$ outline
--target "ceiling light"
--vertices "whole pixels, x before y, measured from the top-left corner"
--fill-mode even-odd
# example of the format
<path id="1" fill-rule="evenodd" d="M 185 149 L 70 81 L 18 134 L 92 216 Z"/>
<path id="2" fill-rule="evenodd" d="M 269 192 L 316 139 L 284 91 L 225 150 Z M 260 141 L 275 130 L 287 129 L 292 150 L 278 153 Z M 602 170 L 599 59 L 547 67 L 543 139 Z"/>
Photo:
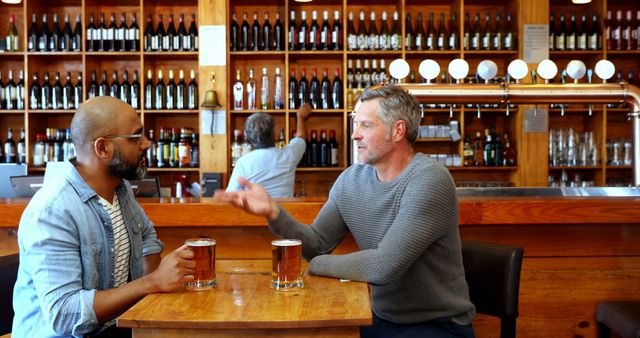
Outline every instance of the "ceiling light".
<path id="1" fill-rule="evenodd" d="M 17 4 L 21 3 L 22 0 L 2 0 L 3 3 L 12 4 Z"/>
<path id="2" fill-rule="evenodd" d="M 572 0 L 572 3 L 577 4 L 586 4 L 591 2 L 591 0 Z"/>
<path id="3" fill-rule="evenodd" d="M 295 0 L 295 2 L 312 2 L 312 0 Z"/>

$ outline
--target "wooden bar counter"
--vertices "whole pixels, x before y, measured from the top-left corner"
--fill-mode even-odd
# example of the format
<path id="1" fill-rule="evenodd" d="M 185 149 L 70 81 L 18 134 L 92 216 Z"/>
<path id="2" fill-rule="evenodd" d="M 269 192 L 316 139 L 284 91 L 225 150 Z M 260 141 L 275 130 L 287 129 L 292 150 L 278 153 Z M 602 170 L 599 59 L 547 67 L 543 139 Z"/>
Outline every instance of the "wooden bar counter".
<path id="1" fill-rule="evenodd" d="M 305 288 L 288 291 L 277 291 L 269 287 L 271 276 L 271 260 L 218 260 L 216 264 L 217 284 L 212 290 L 153 294 L 144 298 L 117 319 L 117 326 L 133 328 L 133 338 L 160 337 L 266 337 L 359 337 L 359 327 L 371 325 L 372 319 L 367 283 L 357 282 L 342 282 L 338 279 L 304 275 Z"/>
<path id="2" fill-rule="evenodd" d="M 640 197 L 459 197 L 460 230 L 462 238 L 523 246 L 525 250 L 520 291 L 520 315 L 517 328 L 518 337 L 596 337 L 595 307 L 599 300 L 640 300 Z M 204 236 L 217 239 L 217 259 L 270 259 L 270 241 L 274 238 L 268 229 L 264 218 L 249 215 L 230 206 L 215 203 L 210 199 L 140 199 L 141 205 L 155 224 L 160 238 L 166 245 L 165 252 L 181 245 L 186 238 Z M 18 251 L 15 235 L 20 216 L 28 200 L 0 200 L 0 246 Z M 324 199 L 307 198 L 281 201 L 281 205 L 301 221 L 310 223 L 323 205 Z M 498 337 L 499 325 L 497 320 L 479 315 L 473 323 L 478 337 Z M 352 237 L 348 237 L 338 247 L 334 253 L 345 253 L 357 249 Z"/>

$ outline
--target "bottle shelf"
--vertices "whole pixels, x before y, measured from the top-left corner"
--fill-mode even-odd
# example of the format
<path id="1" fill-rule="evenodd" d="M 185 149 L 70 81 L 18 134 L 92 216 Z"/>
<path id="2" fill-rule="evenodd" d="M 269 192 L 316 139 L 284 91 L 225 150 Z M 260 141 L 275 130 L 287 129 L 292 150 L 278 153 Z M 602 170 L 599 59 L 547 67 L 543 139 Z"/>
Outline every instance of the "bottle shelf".
<path id="1" fill-rule="evenodd" d="M 57 51 L 55 52 L 51 51 L 51 52 L 38 51 L 34 51 L 32 52 L 26 52 L 27 56 L 82 56 L 83 52 L 61 52 Z"/>
<path id="2" fill-rule="evenodd" d="M 71 114 L 75 113 L 75 109 L 73 110 L 61 110 L 47 109 L 45 110 L 39 109 L 37 110 L 28 110 L 29 113 L 36 114 Z"/>
<path id="3" fill-rule="evenodd" d="M 584 55 L 588 56 L 590 55 L 597 56 L 595 55 L 600 55 L 602 54 L 602 50 L 549 50 L 550 56 L 567 56 Z"/>
<path id="4" fill-rule="evenodd" d="M 459 55 L 461 52 L 461 50 L 414 50 L 408 51 L 408 50 L 404 53 L 409 56 L 422 55 L 426 56 L 441 55 L 447 55 L 445 56 L 454 55 Z"/>
<path id="5" fill-rule="evenodd" d="M 149 172 L 180 172 L 184 171 L 191 172 L 197 172 L 201 168 L 197 167 L 180 168 L 178 167 L 172 167 L 170 168 L 147 168 L 148 173 Z"/>
<path id="6" fill-rule="evenodd" d="M 607 165 L 606 168 L 608 170 L 628 170 L 632 169 L 632 165 Z"/>
<path id="7" fill-rule="evenodd" d="M 0 51 L 0 57 L 3 56 L 24 56 L 26 53 L 22 51 L 12 52 Z"/>
<path id="8" fill-rule="evenodd" d="M 198 114 L 200 110 L 194 109 L 196 110 L 144 110 L 145 115 L 146 114 Z"/>
<path id="9" fill-rule="evenodd" d="M 448 167 L 449 170 L 464 171 L 496 171 L 494 170 L 503 171 L 510 171 L 517 170 L 518 166 L 457 166 L 455 167 L 451 166 L 453 167 Z"/>
<path id="10" fill-rule="evenodd" d="M 0 114 L 24 114 L 26 110 L 10 110 L 2 109 L 4 110 L 0 110 Z"/>
<path id="11" fill-rule="evenodd" d="M 599 166 L 549 166 L 549 170 L 598 170 L 602 169 L 602 166 L 597 165 Z"/>
<path id="12" fill-rule="evenodd" d="M 343 55 L 343 51 L 326 50 L 328 51 L 320 50 L 321 51 L 315 50 L 317 51 L 290 51 L 287 53 L 291 56 L 320 56 L 324 57 L 329 56 L 341 56 Z"/>
<path id="13" fill-rule="evenodd" d="M 484 55 L 488 54 L 495 55 L 516 55 L 518 54 L 518 50 L 463 50 L 462 52 L 466 55 Z"/>
<path id="14" fill-rule="evenodd" d="M 140 56 L 140 52 L 138 51 L 134 51 L 132 52 L 85 52 L 85 55 L 90 56 Z"/>
<path id="15" fill-rule="evenodd" d="M 448 142 L 453 143 L 457 143 L 460 141 L 454 141 L 450 138 L 449 137 L 445 138 L 420 138 L 416 139 L 416 142 L 425 143 L 437 143 Z"/>
<path id="16" fill-rule="evenodd" d="M 346 167 L 342 166 L 338 166 L 336 167 L 299 167 L 295 170 L 298 172 L 337 172 L 342 171 L 346 169 Z"/>
<path id="17" fill-rule="evenodd" d="M 608 50 L 606 51 L 607 55 L 623 56 L 630 55 L 635 55 L 640 54 L 640 50 Z"/>
<path id="18" fill-rule="evenodd" d="M 151 57 L 172 59 L 185 59 L 198 58 L 199 52 L 195 51 L 196 52 L 168 52 L 142 52 L 142 55 L 146 57 Z M 139 55 L 141 52 L 133 52 L 134 55 Z M 118 55 L 124 52 L 119 52 L 114 54 Z"/>
<path id="19" fill-rule="evenodd" d="M 284 114 L 288 111 L 280 109 L 264 109 L 266 110 L 258 109 L 247 109 L 245 110 L 231 110 L 230 113 L 233 114 L 243 115 L 244 114 L 251 114 L 259 112 L 267 113 L 272 114 Z"/>
<path id="20" fill-rule="evenodd" d="M 381 51 L 377 50 L 375 51 L 365 50 L 359 51 L 361 50 L 355 50 L 353 51 L 347 51 L 347 56 L 369 56 L 367 57 L 376 56 L 398 56 L 398 57 L 402 54 L 402 50 L 395 50 Z"/>

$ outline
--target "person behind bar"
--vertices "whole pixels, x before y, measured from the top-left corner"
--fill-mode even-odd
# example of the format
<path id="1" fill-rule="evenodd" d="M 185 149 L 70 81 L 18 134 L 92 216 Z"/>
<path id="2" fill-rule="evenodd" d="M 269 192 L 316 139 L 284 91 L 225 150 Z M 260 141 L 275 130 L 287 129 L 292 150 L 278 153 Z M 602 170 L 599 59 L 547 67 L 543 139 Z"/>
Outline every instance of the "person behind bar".
<path id="1" fill-rule="evenodd" d="M 172 291 L 183 286 L 183 282 L 193 280 L 194 266 L 193 255 L 184 245 L 160 259 L 163 245 L 157 238 L 153 225 L 135 199 L 128 180 L 141 178 L 146 172 L 143 155 L 150 145 L 137 114 L 130 105 L 111 97 L 98 97 L 81 104 L 71 121 L 71 135 L 77 151 L 77 157 L 65 162 L 57 179 L 46 183 L 31 200 L 21 218 L 18 231 L 20 262 L 13 300 L 15 314 L 12 330 L 12 337 L 123 337 L 132 333 L 115 327 L 115 318 L 149 293 Z"/>
<path id="2" fill-rule="evenodd" d="M 361 337 L 473 337 L 472 320 L 475 314 L 475 307 L 470 301 L 464 273 L 458 224 L 458 206 L 454 181 L 445 167 L 423 154 L 415 152 L 414 146 L 421 120 L 418 102 L 413 96 L 395 85 L 365 88 L 355 105 L 353 139 L 357 145 L 357 164 L 350 166 L 338 178 L 330 191 L 328 199 L 310 226 L 299 223 L 288 212 L 277 205 L 262 187 L 243 178 L 238 179 L 246 190 L 231 193 L 218 191 L 215 198 L 230 203 L 250 213 L 265 216 L 272 231 L 279 237 L 300 239 L 303 243 L 303 255 L 309 261 L 308 270 L 311 274 L 366 282 L 370 284 L 373 316 L 373 325 L 361 329 Z M 359 251 L 341 255 L 329 255 L 350 231 L 359 247 Z"/>
<path id="3" fill-rule="evenodd" d="M 306 151 L 306 144 L 304 140 L 306 136 L 306 120 L 311 112 L 311 105 L 307 102 L 296 111 L 297 123 L 297 133 L 283 149 L 275 148 L 275 126 L 273 117 L 265 113 L 255 113 L 249 116 L 245 123 L 245 134 L 247 139 L 256 149 L 238 159 L 235 165 L 227 187 L 227 191 L 237 191 L 243 187 L 238 184 L 237 177 L 244 177 L 253 182 L 261 184 L 271 197 L 293 197 L 295 178 L 295 169 Z"/>

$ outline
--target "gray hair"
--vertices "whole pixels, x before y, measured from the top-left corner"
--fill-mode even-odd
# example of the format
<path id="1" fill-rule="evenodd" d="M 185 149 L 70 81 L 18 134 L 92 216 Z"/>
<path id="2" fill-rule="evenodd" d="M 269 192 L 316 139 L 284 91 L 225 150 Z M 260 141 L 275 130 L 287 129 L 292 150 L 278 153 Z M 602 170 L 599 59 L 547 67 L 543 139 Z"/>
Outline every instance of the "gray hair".
<path id="1" fill-rule="evenodd" d="M 267 113 L 255 113 L 249 116 L 245 123 L 245 133 L 247 141 L 248 141 L 258 149 L 263 148 L 275 147 L 275 125 L 273 117 Z"/>
<path id="2" fill-rule="evenodd" d="M 416 98 L 400 87 L 392 84 L 369 87 L 362 92 L 358 99 L 363 102 L 369 100 L 381 98 L 380 103 L 379 117 L 390 131 L 393 123 L 400 120 L 405 121 L 407 127 L 406 138 L 412 145 L 417 138 L 421 121 L 421 117 L 420 113 L 419 104 Z"/>

